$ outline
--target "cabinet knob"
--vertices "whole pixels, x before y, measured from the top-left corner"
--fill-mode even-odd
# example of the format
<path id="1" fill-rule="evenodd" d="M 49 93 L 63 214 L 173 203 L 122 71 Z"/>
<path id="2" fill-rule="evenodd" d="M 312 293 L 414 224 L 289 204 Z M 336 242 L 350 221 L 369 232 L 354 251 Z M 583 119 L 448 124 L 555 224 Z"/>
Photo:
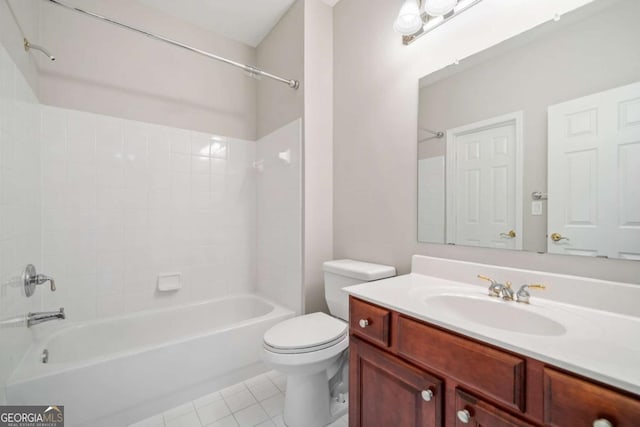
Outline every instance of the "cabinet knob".
<path id="1" fill-rule="evenodd" d="M 458 420 L 465 424 L 468 424 L 471 420 L 471 414 L 467 409 L 464 409 L 457 411 L 456 415 L 457 415 Z"/>
<path id="2" fill-rule="evenodd" d="M 360 319 L 359 321 L 359 325 L 361 328 L 365 328 L 369 325 L 369 321 L 366 319 Z"/>
<path id="3" fill-rule="evenodd" d="M 434 392 L 432 390 L 428 389 L 427 390 L 423 390 L 421 393 L 421 397 L 422 397 L 424 401 L 430 402 L 432 400 L 434 396 Z"/>
<path id="4" fill-rule="evenodd" d="M 602 418 L 603 419 L 598 419 L 593 422 L 593 427 L 613 427 L 613 422 L 612 424 L 609 420 Z"/>

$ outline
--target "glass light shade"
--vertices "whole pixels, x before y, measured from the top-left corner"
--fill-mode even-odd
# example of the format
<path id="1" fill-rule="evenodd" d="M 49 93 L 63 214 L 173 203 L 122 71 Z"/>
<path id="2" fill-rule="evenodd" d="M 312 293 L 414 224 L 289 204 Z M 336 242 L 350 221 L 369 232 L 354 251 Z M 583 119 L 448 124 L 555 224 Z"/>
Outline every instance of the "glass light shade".
<path id="1" fill-rule="evenodd" d="M 431 16 L 435 17 L 444 15 L 450 12 L 454 9 L 458 2 L 457 0 L 425 0 L 424 8 L 426 13 Z"/>
<path id="2" fill-rule="evenodd" d="M 423 24 L 420 11 L 419 6 L 416 0 L 406 0 L 403 4 L 394 25 L 394 30 L 399 33 L 405 35 L 412 35 L 419 31 Z"/>

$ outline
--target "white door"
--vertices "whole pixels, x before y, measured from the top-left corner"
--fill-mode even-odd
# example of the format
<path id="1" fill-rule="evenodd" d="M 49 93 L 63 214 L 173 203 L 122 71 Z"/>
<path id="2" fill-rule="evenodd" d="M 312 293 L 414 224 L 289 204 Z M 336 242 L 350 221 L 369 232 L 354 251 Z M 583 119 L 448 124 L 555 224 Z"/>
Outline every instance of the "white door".
<path id="1" fill-rule="evenodd" d="M 640 260 L 640 82 L 552 106 L 548 110 L 548 154 L 548 193 L 548 252 L 553 253 L 633 259 Z"/>
<path id="2" fill-rule="evenodd" d="M 447 205 L 448 211 L 447 242 L 456 244 L 511 249 L 522 249 L 522 180 L 521 153 L 522 117 L 521 113 L 514 113 L 447 131 Z"/>

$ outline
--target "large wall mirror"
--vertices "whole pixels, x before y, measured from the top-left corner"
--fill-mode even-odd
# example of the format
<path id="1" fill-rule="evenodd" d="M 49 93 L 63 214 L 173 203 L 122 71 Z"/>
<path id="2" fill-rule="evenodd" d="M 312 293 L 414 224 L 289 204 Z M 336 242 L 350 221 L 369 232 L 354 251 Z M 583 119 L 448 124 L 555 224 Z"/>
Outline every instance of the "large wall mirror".
<path id="1" fill-rule="evenodd" d="M 418 240 L 422 242 L 488 247 L 576 255 L 640 260 L 640 46 L 640 0 L 597 0 L 583 7 L 421 79 L 419 89 L 418 168 Z"/>

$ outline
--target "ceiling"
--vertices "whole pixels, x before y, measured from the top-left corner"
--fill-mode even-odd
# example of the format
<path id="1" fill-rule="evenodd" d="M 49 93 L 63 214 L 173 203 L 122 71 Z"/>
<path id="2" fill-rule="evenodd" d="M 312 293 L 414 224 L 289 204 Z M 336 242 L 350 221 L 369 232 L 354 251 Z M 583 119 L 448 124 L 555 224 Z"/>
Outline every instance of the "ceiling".
<path id="1" fill-rule="evenodd" d="M 171 0 L 138 0 L 140 2 L 190 23 L 254 47 L 258 45 L 277 23 L 284 14 L 296 0 L 183 0 L 179 1 Z M 333 7 L 339 0 L 321 0 Z"/>

